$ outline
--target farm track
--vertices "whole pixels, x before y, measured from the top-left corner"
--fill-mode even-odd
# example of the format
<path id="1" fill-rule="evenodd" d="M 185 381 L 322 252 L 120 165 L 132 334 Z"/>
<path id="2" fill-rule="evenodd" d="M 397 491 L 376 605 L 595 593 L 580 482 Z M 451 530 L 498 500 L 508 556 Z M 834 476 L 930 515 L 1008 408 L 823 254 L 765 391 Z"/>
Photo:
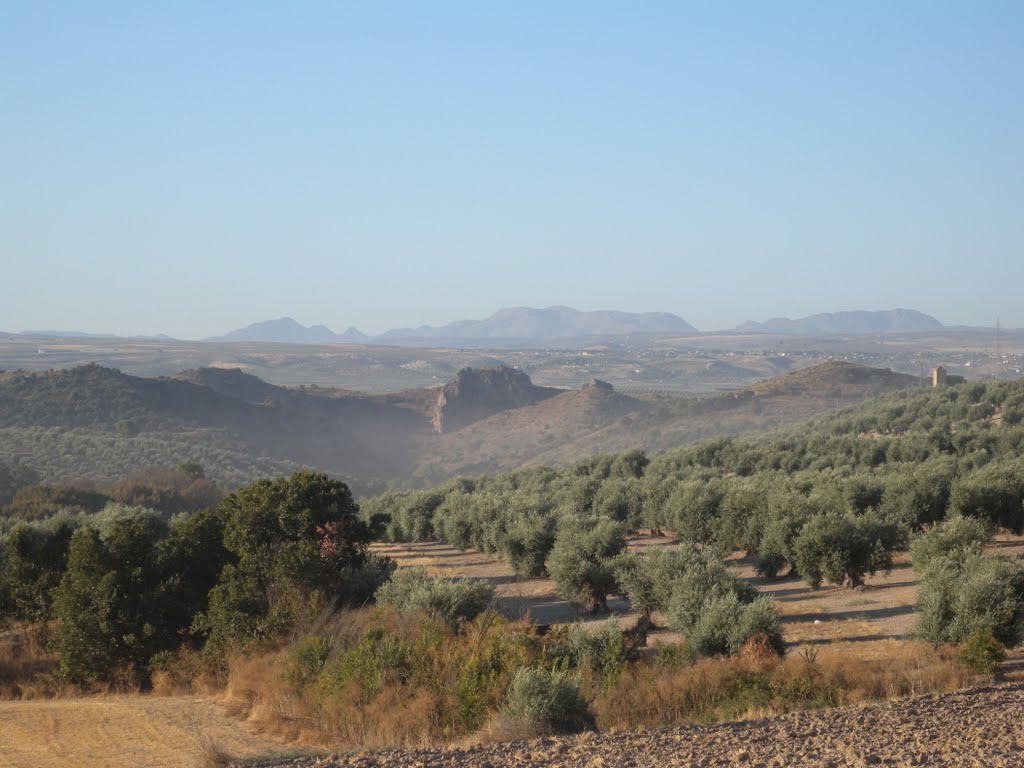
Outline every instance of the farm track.
<path id="1" fill-rule="evenodd" d="M 772 768 L 856 768 L 873 765 L 984 768 L 1005 768 L 1024 765 L 1024 683 L 1016 682 L 868 705 L 790 714 L 752 721 L 604 735 L 593 734 L 490 745 L 471 748 L 376 752 L 261 763 L 262 768 L 521 768 L 528 766 L 599 768 L 657 766 L 661 768 L 715 768 L 729 766 Z"/>

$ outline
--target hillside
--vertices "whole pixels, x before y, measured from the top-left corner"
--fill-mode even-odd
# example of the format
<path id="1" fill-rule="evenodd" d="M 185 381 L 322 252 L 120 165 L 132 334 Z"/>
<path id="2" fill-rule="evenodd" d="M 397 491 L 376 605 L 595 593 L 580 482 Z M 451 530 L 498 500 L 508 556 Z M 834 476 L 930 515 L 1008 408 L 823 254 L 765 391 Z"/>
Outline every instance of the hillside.
<path id="1" fill-rule="evenodd" d="M 492 472 L 545 463 L 564 464 L 593 454 L 637 448 L 656 453 L 707 438 L 763 430 L 796 422 L 875 395 L 918 385 L 916 377 L 840 362 L 830 362 L 758 383 L 751 388 L 703 398 L 627 395 L 596 379 L 578 390 L 537 387 L 524 372 L 505 367 L 461 370 L 445 387 L 373 396 L 334 389 L 277 387 L 237 370 L 206 368 L 187 370 L 172 377 L 142 378 L 94 365 L 52 372 L 0 374 L 0 462 L 19 460 L 50 482 L 78 479 L 109 480 L 148 466 L 194 460 L 206 465 L 211 477 L 227 487 L 261 476 L 290 472 L 305 464 L 354 480 L 358 491 L 379 488 L 382 482 L 432 481 L 458 474 Z"/>
<path id="2" fill-rule="evenodd" d="M 752 386 L 749 390 L 757 397 L 792 395 L 817 395 L 843 398 L 868 396 L 922 385 L 920 378 L 883 369 L 867 367 L 843 361 L 830 361 L 821 364 L 762 381 Z"/>
<path id="3" fill-rule="evenodd" d="M 410 470 L 410 438 L 429 426 L 416 399 L 370 397 L 330 391 L 278 388 L 241 373 L 208 370 L 187 372 L 175 378 L 139 378 L 92 364 L 60 372 L 0 374 L 0 428 L 4 435 L 0 458 L 22 457 L 29 466 L 41 465 L 45 480 L 109 479 L 154 463 L 175 463 L 197 455 L 221 465 L 208 468 L 213 478 L 230 486 L 253 478 L 253 474 L 275 473 L 301 465 L 316 466 L 347 477 L 368 478 L 400 476 Z M 53 456 L 53 443 L 62 445 L 60 454 Z"/>
<path id="4" fill-rule="evenodd" d="M 566 464 L 588 455 L 641 448 L 653 454 L 705 439 L 761 431 L 798 422 L 879 395 L 918 386 L 918 378 L 839 361 L 830 362 L 766 380 L 749 389 L 700 398 L 646 396 L 631 397 L 594 382 L 580 390 L 567 392 L 537 405 L 511 410 L 476 422 L 436 441 L 424 462 L 434 480 L 452 474 L 481 473 L 509 470 L 524 465 Z"/>

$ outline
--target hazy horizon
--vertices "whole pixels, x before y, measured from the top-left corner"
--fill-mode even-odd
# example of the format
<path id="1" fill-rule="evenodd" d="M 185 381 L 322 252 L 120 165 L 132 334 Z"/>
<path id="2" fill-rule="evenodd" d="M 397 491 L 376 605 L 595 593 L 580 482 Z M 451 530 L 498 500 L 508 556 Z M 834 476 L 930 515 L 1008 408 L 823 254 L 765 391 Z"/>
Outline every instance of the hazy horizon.
<path id="1" fill-rule="evenodd" d="M 40 2 L 10 7 L 0 32 L 0 92 L 8 111 L 0 127 L 0 250 L 4 255 L 0 328 L 203 338 L 283 315 L 341 332 L 353 324 L 365 333 L 487 317 L 501 307 L 567 305 L 577 309 L 675 313 L 701 330 L 729 329 L 745 321 L 862 309 L 912 308 L 950 325 L 1024 327 L 1018 286 L 1024 281 L 1024 151 L 1018 138 L 1024 119 L 1023 5 L 1015 3 L 866 3 L 848 7 L 813 4 L 711 6 L 572 4 L 340 6 L 58 4 Z"/>

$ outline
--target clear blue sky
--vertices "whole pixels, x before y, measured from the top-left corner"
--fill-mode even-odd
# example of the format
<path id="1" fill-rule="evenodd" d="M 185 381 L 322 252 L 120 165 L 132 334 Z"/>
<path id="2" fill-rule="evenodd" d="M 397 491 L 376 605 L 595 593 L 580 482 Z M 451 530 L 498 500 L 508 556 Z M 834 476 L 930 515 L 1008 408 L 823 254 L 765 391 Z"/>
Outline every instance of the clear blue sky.
<path id="1" fill-rule="evenodd" d="M 675 312 L 705 331 L 747 320 L 846 309 L 917 308 L 946 322 L 1024 327 L 1024 2 L 950 2 L 466 3 L 51 2 L 6 0 L 0 11 L 0 330 L 44 328 L 199 337 L 287 314 L 302 322 L 379 332 L 389 327 L 484 317 L 501 306 L 567 304 L 578 308 Z"/>

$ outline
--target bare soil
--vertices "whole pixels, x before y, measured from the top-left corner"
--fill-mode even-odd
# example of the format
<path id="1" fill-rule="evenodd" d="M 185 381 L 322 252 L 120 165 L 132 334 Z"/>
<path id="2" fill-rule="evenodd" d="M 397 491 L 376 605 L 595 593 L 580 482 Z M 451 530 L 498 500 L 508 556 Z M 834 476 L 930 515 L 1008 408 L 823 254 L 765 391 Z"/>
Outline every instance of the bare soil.
<path id="1" fill-rule="evenodd" d="M 1024 764 L 1024 683 L 1011 683 L 861 706 L 790 714 L 756 721 L 601 735 L 595 734 L 496 744 L 476 748 L 378 752 L 266 763 L 266 768 L 406 768 L 487 768 L 533 766 L 600 768 L 654 766 L 665 768 L 707 768 L 729 766 L 756 768 L 851 768 L 863 766 L 927 766 L 935 768 L 1007 768 Z"/>
<path id="2" fill-rule="evenodd" d="M 729 560 L 738 574 L 775 599 L 783 624 L 784 637 L 791 650 L 804 646 L 828 644 L 867 659 L 883 655 L 890 641 L 904 638 L 912 630 L 918 577 L 905 553 L 896 557 L 891 571 L 868 576 L 866 585 L 856 590 L 837 586 L 808 587 L 798 576 L 775 579 L 760 578 L 755 575 L 753 561 L 736 552 Z M 441 543 L 375 544 L 375 551 L 392 557 L 402 566 L 424 566 L 431 574 L 487 580 L 496 587 L 498 609 L 514 618 L 528 618 L 540 624 L 581 621 L 599 624 L 615 616 L 624 627 L 632 625 L 639 616 L 623 599 L 609 600 L 610 615 L 594 617 L 558 596 L 551 579 L 520 580 L 500 558 L 470 550 L 465 552 Z M 999 535 L 988 551 L 1007 557 L 1024 558 L 1024 537 L 1005 535 Z M 668 536 L 633 536 L 628 543 L 631 550 L 638 551 L 654 546 L 671 546 L 677 540 Z M 667 629 L 658 629 L 649 636 L 649 645 L 678 641 L 679 637 Z M 655 614 L 656 623 L 664 627 L 666 619 Z"/>

